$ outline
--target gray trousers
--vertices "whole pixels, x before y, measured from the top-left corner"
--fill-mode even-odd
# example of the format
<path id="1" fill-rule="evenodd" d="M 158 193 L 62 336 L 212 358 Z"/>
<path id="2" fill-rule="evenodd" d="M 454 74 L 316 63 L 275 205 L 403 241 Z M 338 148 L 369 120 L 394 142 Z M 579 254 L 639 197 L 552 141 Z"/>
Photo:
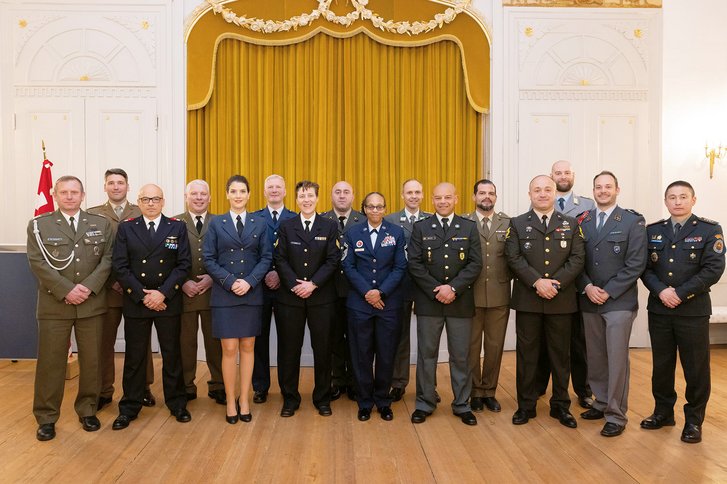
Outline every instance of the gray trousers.
<path id="1" fill-rule="evenodd" d="M 425 316 L 417 315 L 417 327 L 418 349 L 416 375 L 416 409 L 431 413 L 435 410 L 437 405 L 435 396 L 437 359 L 442 330 L 446 327 L 451 381 L 454 398 L 452 405 L 452 409 L 455 414 L 463 413 L 471 410 L 469 402 L 472 384 L 472 378 L 468 360 L 470 342 L 472 319 L 440 316 Z"/>
<path id="2" fill-rule="evenodd" d="M 593 408 L 604 412 L 606 421 L 626 426 L 627 418 L 630 367 L 629 360 L 629 341 L 633 322 L 636 316 L 637 311 L 610 311 L 603 313 L 593 313 L 583 312 L 583 317 L 587 349 L 588 367 L 588 380 L 595 398 Z"/>

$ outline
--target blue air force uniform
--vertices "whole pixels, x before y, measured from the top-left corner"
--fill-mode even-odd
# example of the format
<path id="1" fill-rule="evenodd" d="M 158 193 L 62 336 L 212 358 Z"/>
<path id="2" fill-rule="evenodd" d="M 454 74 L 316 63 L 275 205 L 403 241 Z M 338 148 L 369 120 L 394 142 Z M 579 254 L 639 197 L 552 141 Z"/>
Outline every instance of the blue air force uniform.
<path id="1" fill-rule="evenodd" d="M 671 218 L 650 224 L 647 228 L 648 260 L 642 280 L 650 292 L 647 306 L 653 358 L 652 391 L 655 401 L 654 413 L 670 417 L 677 397 L 674 387 L 677 348 L 679 353 L 687 385 L 685 394 L 687 402 L 684 406 L 686 424 L 701 425 L 704 419 L 705 411 L 711 388 L 709 354 L 709 318 L 711 311 L 710 287 L 718 282 L 725 269 L 724 240 L 722 228 L 717 222 L 698 217 L 692 214 L 675 235 Z M 676 308 L 669 308 L 660 301 L 659 294 L 668 287 L 673 287 L 682 302 Z"/>
<path id="2" fill-rule="evenodd" d="M 380 409 L 391 405 L 389 394 L 393 371 L 393 364 L 400 336 L 401 326 L 399 319 L 403 298 L 402 279 L 407 270 L 404 231 L 398 226 L 384 221 L 378 228 L 374 246 L 367 221 L 353 226 L 346 232 L 342 266 L 350 284 L 347 300 L 348 316 L 348 336 L 353 371 L 357 389 L 359 409 L 371 409 L 374 404 Z M 381 294 L 385 306 L 382 310 L 376 309 L 365 300 L 365 293 L 376 288 Z M 376 363 L 374 372 L 374 356 Z"/>

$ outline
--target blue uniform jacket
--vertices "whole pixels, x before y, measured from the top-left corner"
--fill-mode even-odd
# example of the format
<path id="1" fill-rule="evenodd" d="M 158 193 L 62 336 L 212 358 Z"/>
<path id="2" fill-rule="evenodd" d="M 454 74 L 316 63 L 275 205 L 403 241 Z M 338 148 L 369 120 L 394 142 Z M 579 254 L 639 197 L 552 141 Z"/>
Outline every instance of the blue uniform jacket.
<path id="1" fill-rule="evenodd" d="M 278 216 L 277 222 L 274 222 L 267 206 L 253 213 L 254 217 L 264 219 L 267 225 L 267 235 L 271 245 L 273 248 L 273 257 L 275 252 L 275 243 L 278 237 L 278 232 L 280 224 L 285 220 L 296 217 L 297 213 L 283 207 Z M 275 263 L 273 258 L 271 266 L 268 270 L 275 270 Z"/>
<path id="2" fill-rule="evenodd" d="M 394 310 L 402 307 L 404 296 L 401 282 L 407 270 L 407 262 L 405 252 L 406 243 L 403 228 L 385 221 L 380 225 L 375 247 L 372 247 L 367 221 L 353 226 L 344 234 L 345 246 L 342 264 L 344 272 L 350 283 L 350 287 L 347 298 L 347 307 L 360 311 L 370 313 L 379 311 L 369 304 L 364 297 L 367 292 L 372 289 L 378 289 L 384 293 L 384 310 Z"/>
<path id="3" fill-rule="evenodd" d="M 271 265 L 272 257 L 272 245 L 267 233 L 267 224 L 263 219 L 252 214 L 247 214 L 242 236 L 238 236 L 235 224 L 228 212 L 215 218 L 211 221 L 204 240 L 203 251 L 205 267 L 215 283 L 212 288 L 210 307 L 226 307 L 242 305 L 263 305 L 262 282 Z M 243 296 L 235 295 L 231 289 L 236 279 L 243 279 L 251 285 L 251 289 Z"/>

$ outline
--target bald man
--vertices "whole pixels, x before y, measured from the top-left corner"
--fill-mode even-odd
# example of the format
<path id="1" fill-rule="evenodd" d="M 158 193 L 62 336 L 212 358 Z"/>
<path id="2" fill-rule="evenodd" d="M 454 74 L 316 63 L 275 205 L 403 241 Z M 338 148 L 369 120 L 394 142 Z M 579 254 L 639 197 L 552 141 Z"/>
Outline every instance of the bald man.
<path id="1" fill-rule="evenodd" d="M 170 219 L 163 215 L 164 197 L 162 189 L 156 185 L 148 184 L 140 189 L 137 200 L 142 216 L 120 223 L 116 237 L 113 252 L 113 268 L 124 293 L 123 308 L 126 348 L 123 376 L 123 396 L 119 404 L 119 415 L 111 427 L 115 430 L 125 429 L 141 410 L 144 392 L 147 358 L 147 349 L 151 336 L 151 326 L 155 326 L 160 344 L 163 362 L 163 386 L 165 402 L 172 415 L 180 422 L 190 422 L 191 416 L 187 409 L 180 345 L 181 316 L 183 309 L 182 287 L 191 268 L 191 255 L 185 222 L 174 219 Z"/>
<path id="2" fill-rule="evenodd" d="M 563 425 L 574 429 L 578 424 L 570 412 L 570 398 L 568 393 L 570 336 L 572 313 L 577 311 L 575 280 L 584 267 L 585 251 L 582 233 L 575 218 L 559 213 L 554 209 L 556 184 L 548 175 L 538 175 L 530 183 L 528 192 L 532 208 L 527 212 L 512 219 L 506 236 L 505 253 L 508 263 L 515 277 L 511 302 L 511 308 L 516 310 L 516 354 L 517 362 L 516 377 L 518 408 L 512 419 L 513 424 L 520 425 L 535 417 L 538 392 L 536 385 L 536 374 L 542 339 L 547 340 L 545 344 L 553 374 L 553 395 L 550 401 L 550 416 L 558 420 Z"/>
<path id="3" fill-rule="evenodd" d="M 468 360 L 472 321 L 475 311 L 474 296 L 472 286 L 482 270 L 482 257 L 478 230 L 474 221 L 458 216 L 454 212 L 458 199 L 455 187 L 450 183 L 440 183 L 434 188 L 432 199 L 436 214 L 426 219 L 415 222 L 408 247 L 409 271 L 415 284 L 414 297 L 417 324 L 418 352 L 416 374 L 416 408 L 411 417 L 412 423 L 421 424 L 436 409 L 435 378 L 437 359 L 442 331 L 446 326 L 451 382 L 454 398 L 451 406 L 453 413 L 468 425 L 477 425 L 477 420 L 471 410 L 469 402 L 472 384 L 472 375 Z"/>

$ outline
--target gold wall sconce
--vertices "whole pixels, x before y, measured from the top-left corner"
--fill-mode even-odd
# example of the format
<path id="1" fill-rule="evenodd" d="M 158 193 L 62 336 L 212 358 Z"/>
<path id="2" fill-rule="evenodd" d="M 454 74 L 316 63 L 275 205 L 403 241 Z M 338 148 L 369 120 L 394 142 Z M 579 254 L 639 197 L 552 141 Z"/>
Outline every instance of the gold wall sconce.
<path id="1" fill-rule="evenodd" d="M 721 162 L 723 158 L 727 152 L 727 147 L 722 147 L 721 144 L 716 148 L 709 148 L 709 144 L 705 143 L 705 158 L 709 160 L 709 174 L 711 180 L 713 177 L 714 167 L 716 162 Z"/>

